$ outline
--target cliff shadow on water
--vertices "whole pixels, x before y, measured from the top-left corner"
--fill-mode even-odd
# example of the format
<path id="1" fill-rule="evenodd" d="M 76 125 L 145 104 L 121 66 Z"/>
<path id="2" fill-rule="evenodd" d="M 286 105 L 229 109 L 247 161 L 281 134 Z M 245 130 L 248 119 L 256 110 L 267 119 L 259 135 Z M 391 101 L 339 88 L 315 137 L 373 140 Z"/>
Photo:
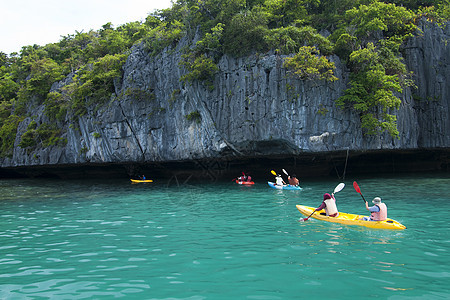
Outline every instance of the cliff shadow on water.
<path id="1" fill-rule="evenodd" d="M 237 158 L 196 159 L 183 161 L 135 163 L 83 164 L 43 166 L 26 166 L 10 168 L 0 168 L 0 178 L 4 179 L 13 178 L 49 178 L 72 179 L 122 179 L 138 178 L 143 175 L 156 182 L 168 184 L 180 184 L 196 182 L 210 182 L 230 181 L 244 173 L 251 176 L 254 181 L 273 181 L 272 169 L 281 174 L 283 168 L 290 174 L 302 179 L 310 179 L 322 177 L 336 178 L 341 181 L 347 177 L 364 176 L 378 176 L 382 174 L 390 174 L 432 172 L 448 172 L 450 168 L 450 149 L 419 150 L 356 151 L 338 151 L 326 153 L 304 153 L 296 155 L 278 155 Z"/>

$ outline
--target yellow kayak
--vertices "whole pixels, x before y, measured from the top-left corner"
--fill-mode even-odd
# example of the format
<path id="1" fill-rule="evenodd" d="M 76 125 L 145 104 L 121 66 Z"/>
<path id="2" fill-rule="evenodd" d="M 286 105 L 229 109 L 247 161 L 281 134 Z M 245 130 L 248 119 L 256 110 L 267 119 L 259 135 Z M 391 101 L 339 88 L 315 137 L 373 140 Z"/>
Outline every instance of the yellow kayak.
<path id="1" fill-rule="evenodd" d="M 147 180 L 135 179 L 130 179 L 132 183 L 150 183 L 154 181 L 149 179 L 148 180 L 146 179 Z"/>
<path id="2" fill-rule="evenodd" d="M 383 229 L 400 230 L 406 229 L 406 227 L 400 223 L 392 219 L 388 219 L 383 221 L 370 221 L 358 220 L 363 217 L 363 215 L 359 215 L 339 212 L 339 217 L 330 217 L 326 216 L 325 211 L 321 210 L 314 213 L 311 217 L 320 220 L 337 223 L 349 225 L 354 225 L 363 226 L 371 228 Z M 315 208 L 301 205 L 296 205 L 297 209 L 305 216 L 310 216 Z"/>

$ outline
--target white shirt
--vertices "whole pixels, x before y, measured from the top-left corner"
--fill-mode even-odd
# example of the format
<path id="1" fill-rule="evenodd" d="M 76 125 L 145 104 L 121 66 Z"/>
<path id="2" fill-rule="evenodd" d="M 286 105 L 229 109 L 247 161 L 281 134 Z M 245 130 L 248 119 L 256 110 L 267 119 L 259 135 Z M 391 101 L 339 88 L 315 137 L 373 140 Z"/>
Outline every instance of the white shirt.
<path id="1" fill-rule="evenodd" d="M 278 185 L 282 186 L 283 184 L 283 180 L 281 176 L 278 176 L 274 179 L 276 179 L 276 185 Z"/>

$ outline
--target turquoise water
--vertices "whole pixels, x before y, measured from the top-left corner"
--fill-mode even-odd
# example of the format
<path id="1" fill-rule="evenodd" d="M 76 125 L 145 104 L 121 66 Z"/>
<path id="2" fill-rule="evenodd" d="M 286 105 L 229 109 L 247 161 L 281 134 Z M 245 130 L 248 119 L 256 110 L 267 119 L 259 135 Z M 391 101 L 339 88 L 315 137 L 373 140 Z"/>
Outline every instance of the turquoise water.
<path id="1" fill-rule="evenodd" d="M 449 195 L 450 177 L 448 173 L 437 175 L 414 175 L 356 179 L 366 200 L 380 195 L 389 207 L 389 216 L 407 226 L 405 231 L 379 230 L 335 224 L 311 219 L 305 223 L 297 221 L 303 217 L 296 209 L 295 204 L 319 206 L 323 192 L 332 192 L 339 181 L 330 179 L 302 181 L 303 191 L 280 191 L 269 188 L 265 182 L 256 180 L 255 186 L 240 186 L 230 182 L 201 185 L 167 186 L 163 183 L 131 184 L 127 180 L 118 181 L 0 180 L 0 299 L 108 299 L 121 297 L 128 299 L 337 299 L 376 297 L 383 299 L 450 299 L 450 244 L 449 223 L 450 199 Z M 339 211 L 366 214 L 364 203 L 352 187 L 353 177 L 345 181 L 346 187 L 336 195 Z"/>

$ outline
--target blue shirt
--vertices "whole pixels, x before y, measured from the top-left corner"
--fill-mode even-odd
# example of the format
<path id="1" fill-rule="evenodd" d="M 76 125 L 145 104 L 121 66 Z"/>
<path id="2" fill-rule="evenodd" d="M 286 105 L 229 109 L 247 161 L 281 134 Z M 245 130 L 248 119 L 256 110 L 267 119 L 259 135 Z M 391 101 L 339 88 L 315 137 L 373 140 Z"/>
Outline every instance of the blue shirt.
<path id="1" fill-rule="evenodd" d="M 379 212 L 380 210 L 380 209 L 377 205 L 373 205 L 375 206 L 369 207 L 369 211 L 372 212 Z"/>

